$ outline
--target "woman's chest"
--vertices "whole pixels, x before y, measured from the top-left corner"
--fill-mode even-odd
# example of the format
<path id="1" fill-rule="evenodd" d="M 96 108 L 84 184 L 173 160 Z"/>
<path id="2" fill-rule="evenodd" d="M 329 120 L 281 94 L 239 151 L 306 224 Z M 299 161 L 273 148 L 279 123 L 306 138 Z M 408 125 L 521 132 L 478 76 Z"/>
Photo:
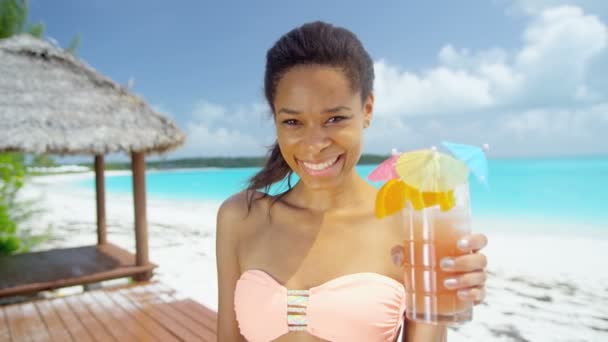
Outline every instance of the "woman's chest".
<path id="1" fill-rule="evenodd" d="M 364 272 L 373 272 L 388 276 L 400 282 L 401 277 L 399 268 L 392 264 L 390 252 L 391 248 L 403 241 L 403 231 L 393 219 L 378 220 L 373 217 L 341 220 L 306 220 L 301 218 L 283 219 L 261 223 L 252 230 L 254 233 L 242 238 L 238 246 L 238 254 L 241 272 L 252 269 L 260 269 L 271 275 L 279 282 L 287 287 L 304 289 L 313 287 L 343 275 Z"/>

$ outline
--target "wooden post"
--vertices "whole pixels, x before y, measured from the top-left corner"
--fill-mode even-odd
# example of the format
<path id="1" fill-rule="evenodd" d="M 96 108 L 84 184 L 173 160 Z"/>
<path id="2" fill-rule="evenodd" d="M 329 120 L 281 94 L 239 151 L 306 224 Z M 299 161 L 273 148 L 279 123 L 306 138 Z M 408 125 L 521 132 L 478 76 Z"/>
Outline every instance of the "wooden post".
<path id="1" fill-rule="evenodd" d="M 94 166 L 95 164 L 96 188 L 96 201 L 97 209 L 96 207 L 97 217 L 97 244 L 100 245 L 107 243 L 106 215 L 105 206 L 105 190 L 104 167 L 104 155 L 95 155 Z"/>
<path id="2" fill-rule="evenodd" d="M 148 240 L 147 227 L 146 204 L 145 177 L 145 157 L 143 152 L 132 152 L 131 158 L 132 160 L 133 186 L 135 221 L 136 255 L 136 265 L 140 266 L 149 264 L 148 251 Z M 152 272 L 150 271 L 145 273 L 137 275 L 134 278 L 139 281 L 149 280 L 152 276 Z"/>

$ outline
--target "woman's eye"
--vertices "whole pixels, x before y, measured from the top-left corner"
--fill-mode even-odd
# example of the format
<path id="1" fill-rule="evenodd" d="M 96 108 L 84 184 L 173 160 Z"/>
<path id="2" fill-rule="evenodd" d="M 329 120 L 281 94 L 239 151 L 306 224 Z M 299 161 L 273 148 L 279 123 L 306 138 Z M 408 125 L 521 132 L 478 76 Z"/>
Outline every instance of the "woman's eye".
<path id="1" fill-rule="evenodd" d="M 285 120 L 284 119 L 283 124 L 290 125 L 296 125 L 298 123 L 297 120 L 293 119 L 287 119 L 289 120 Z"/>
<path id="2" fill-rule="evenodd" d="M 335 117 L 331 117 L 328 121 L 330 123 L 336 123 L 341 121 L 347 118 L 343 116 L 333 116 Z"/>

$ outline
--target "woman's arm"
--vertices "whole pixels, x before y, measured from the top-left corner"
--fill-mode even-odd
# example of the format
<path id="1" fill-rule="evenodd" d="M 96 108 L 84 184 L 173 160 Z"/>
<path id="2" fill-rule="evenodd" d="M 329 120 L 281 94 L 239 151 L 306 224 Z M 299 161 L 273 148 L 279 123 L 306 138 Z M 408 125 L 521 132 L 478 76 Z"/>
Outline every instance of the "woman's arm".
<path id="1" fill-rule="evenodd" d="M 403 335 L 402 342 L 447 342 L 447 327 L 444 325 L 436 325 L 421 323 L 419 323 L 405 319 L 404 323 L 405 329 Z"/>
<path id="2" fill-rule="evenodd" d="M 240 333 L 238 326 L 234 309 L 234 293 L 237 281 L 240 275 L 240 269 L 237 256 L 238 229 L 242 224 L 242 212 L 241 203 L 242 197 L 240 194 L 232 197 L 227 200 L 221 205 L 217 215 L 216 236 L 216 255 L 218 287 L 218 306 L 217 333 L 218 341 L 222 342 L 226 341 L 246 341 Z"/>

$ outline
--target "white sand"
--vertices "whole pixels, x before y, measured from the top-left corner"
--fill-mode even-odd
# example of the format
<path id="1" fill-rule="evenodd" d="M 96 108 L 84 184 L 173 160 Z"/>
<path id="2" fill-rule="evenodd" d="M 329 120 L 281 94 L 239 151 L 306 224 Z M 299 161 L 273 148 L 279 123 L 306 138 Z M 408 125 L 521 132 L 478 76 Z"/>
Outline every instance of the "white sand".
<path id="1" fill-rule="evenodd" d="M 474 223 L 475 231 L 485 231 L 491 241 L 484 251 L 489 260 L 486 302 L 474 308 L 474 321 L 460 327 L 451 329 L 449 341 L 608 341 L 608 242 L 607 233 L 575 237 L 574 232 L 582 232 L 584 227 L 557 225 L 539 230 L 538 224 L 546 226 L 550 223 L 492 219 L 477 219 Z M 217 309 L 217 291 L 214 236 L 217 202 L 193 202 L 169 200 L 148 197 L 149 247 L 150 260 L 160 265 L 155 271 L 155 278 L 213 309 Z M 66 184 L 80 177 L 92 177 L 91 173 L 86 174 L 37 177 L 24 191 L 25 198 L 40 197 L 48 211 L 38 222 L 42 228 L 48 223 L 54 225 L 53 238 L 40 248 L 81 246 L 96 243 L 95 197 L 92 190 L 77 189 Z M 107 220 L 109 241 L 134 252 L 133 212 L 132 197 L 107 193 Z M 528 231 L 554 231 L 574 233 L 549 235 L 522 233 Z M 120 173 L 108 171 L 107 175 Z"/>

